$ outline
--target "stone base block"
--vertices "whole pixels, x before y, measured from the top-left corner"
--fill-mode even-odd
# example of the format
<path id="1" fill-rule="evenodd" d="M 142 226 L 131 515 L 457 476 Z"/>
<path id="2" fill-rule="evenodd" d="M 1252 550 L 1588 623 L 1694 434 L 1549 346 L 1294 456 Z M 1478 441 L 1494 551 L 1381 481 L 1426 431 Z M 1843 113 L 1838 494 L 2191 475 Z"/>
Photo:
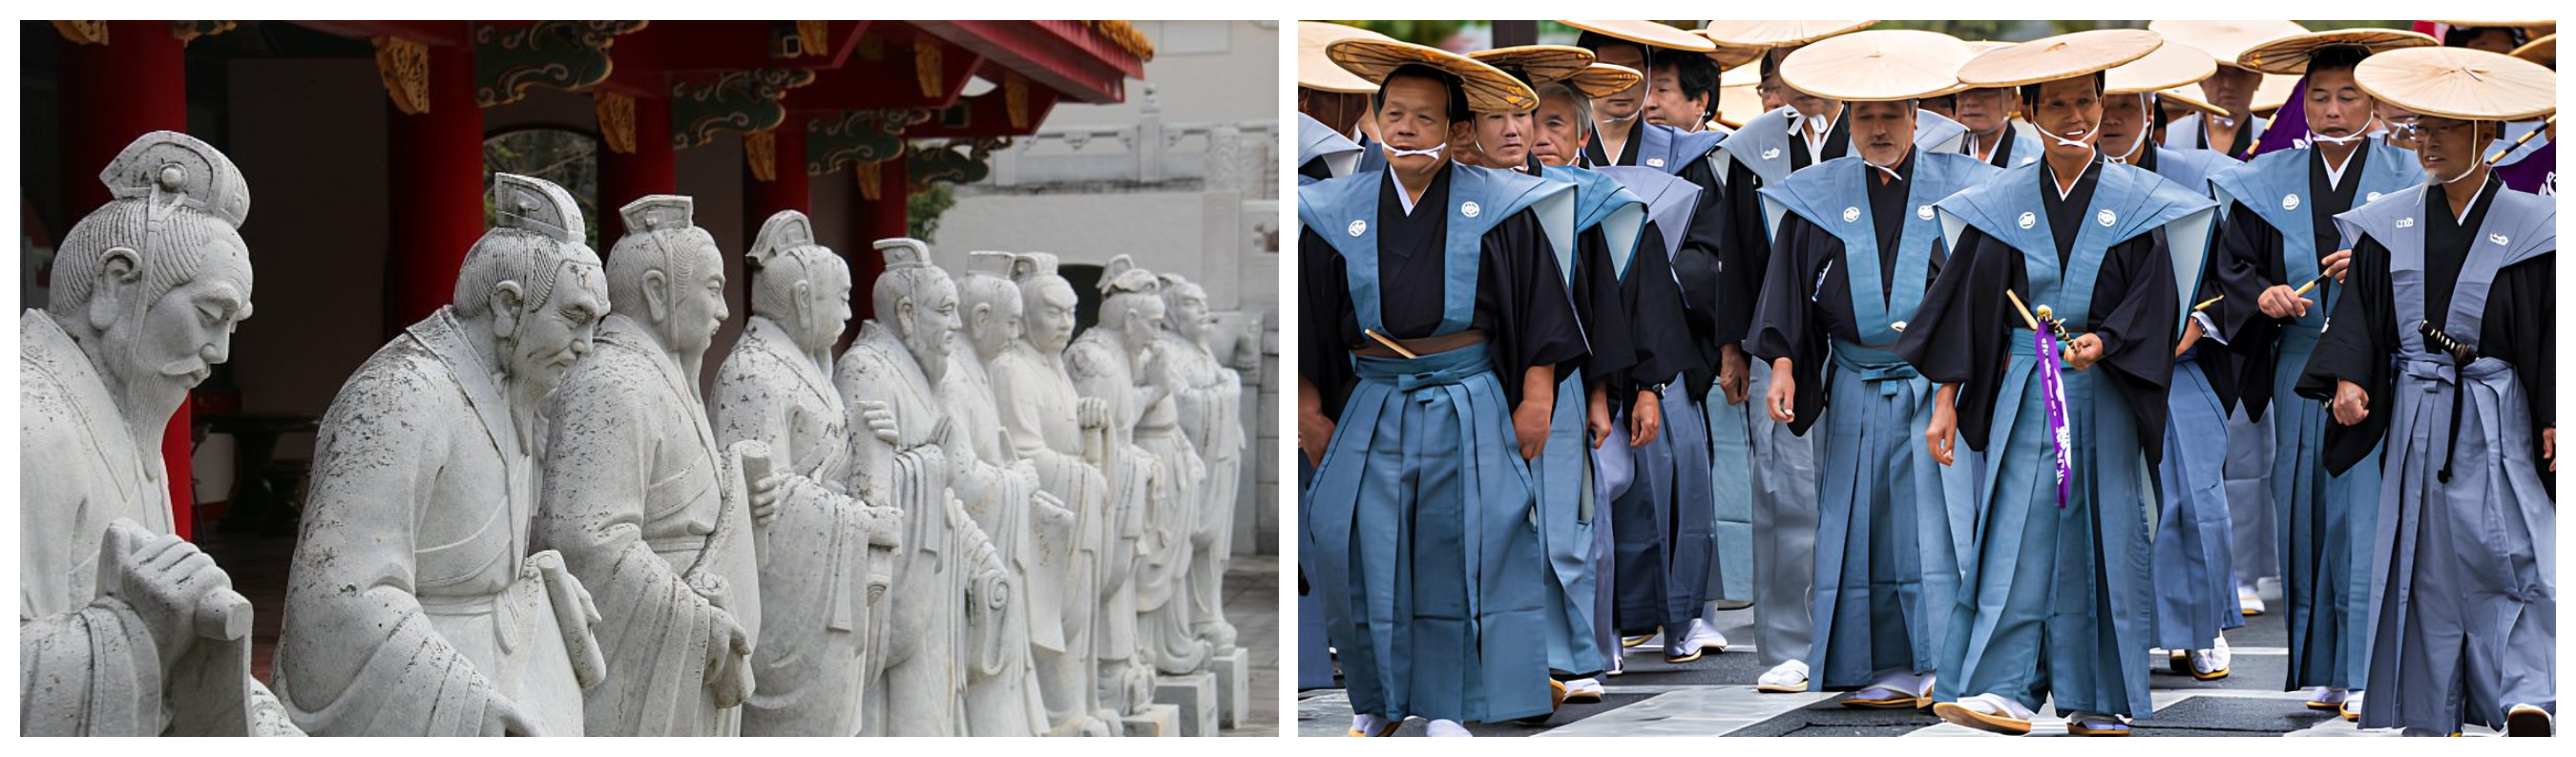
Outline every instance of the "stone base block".
<path id="1" fill-rule="evenodd" d="M 1172 737 L 1181 735 L 1179 708 L 1168 704 L 1148 704 L 1139 714 L 1126 716 L 1121 719 L 1122 734 L 1127 737 Z"/>
<path id="2" fill-rule="evenodd" d="M 1248 650 L 1238 647 L 1229 652 L 1212 658 L 1210 667 L 1216 678 L 1220 728 L 1239 728 L 1249 716 L 1250 698 L 1249 681 L 1250 671 Z"/>
<path id="3" fill-rule="evenodd" d="M 1159 705 L 1171 705 L 1178 709 L 1180 736 L 1217 736 L 1219 719 L 1216 676 L 1208 671 L 1184 675 L 1164 675 L 1157 679 L 1154 701 Z"/>

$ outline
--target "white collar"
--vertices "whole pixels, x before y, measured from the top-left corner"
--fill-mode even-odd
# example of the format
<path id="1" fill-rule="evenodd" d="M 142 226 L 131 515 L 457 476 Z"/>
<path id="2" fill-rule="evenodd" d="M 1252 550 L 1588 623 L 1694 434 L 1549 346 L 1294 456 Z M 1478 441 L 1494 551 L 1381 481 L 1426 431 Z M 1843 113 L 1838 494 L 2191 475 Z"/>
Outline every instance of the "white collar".
<path id="1" fill-rule="evenodd" d="M 2330 189 L 2339 189 L 2341 180 L 2361 151 L 2367 148 L 2367 143 L 2359 143 L 2345 158 L 2339 166 L 2319 147 L 2313 145 L 2309 148 L 2317 151 L 2317 156 L 2324 165 Z"/>
<path id="2" fill-rule="evenodd" d="M 1396 194 L 1407 217 L 1411 215 L 1416 205 L 1415 197 L 1409 193 L 1400 175 L 1395 172 L 1391 162 L 1387 166 L 1386 170 L 1391 181 L 1396 187 Z"/>
<path id="3" fill-rule="evenodd" d="M 2464 206 L 2455 219 L 2455 224 L 2464 224 L 2467 216 L 2476 211 L 2484 197 L 2487 183 L 2499 181 L 2491 167 L 2487 177 L 2473 190 L 2472 201 Z M 2445 187 L 2446 193 L 2449 187 Z"/>
<path id="4" fill-rule="evenodd" d="M 2044 166 L 2051 183 L 2051 188 L 2058 189 L 2061 202 L 2071 197 L 2071 190 L 2080 183 L 2081 179 L 2098 161 L 2088 161 L 2083 169 L 2079 170 L 2076 181 L 2067 183 L 2063 188 L 2058 188 L 2053 166 L 2046 163 L 2043 155 L 2040 161 Z"/>
<path id="5" fill-rule="evenodd" d="M 1790 115 L 1787 131 L 1810 155 L 1811 163 L 1821 162 L 1821 152 L 1843 113 L 1837 112 L 1833 118 L 1827 121 L 1825 128 L 1811 141 L 1803 128 L 1809 118 L 1788 107 Z"/>

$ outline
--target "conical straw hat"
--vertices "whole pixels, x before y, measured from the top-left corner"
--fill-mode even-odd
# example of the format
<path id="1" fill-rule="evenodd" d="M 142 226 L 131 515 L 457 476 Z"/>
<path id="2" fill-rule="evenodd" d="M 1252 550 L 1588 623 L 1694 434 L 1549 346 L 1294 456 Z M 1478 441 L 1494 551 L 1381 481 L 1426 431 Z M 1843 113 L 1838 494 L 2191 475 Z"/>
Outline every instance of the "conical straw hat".
<path id="1" fill-rule="evenodd" d="M 1592 21 L 1568 21 L 1558 22 L 1579 30 L 1594 32 L 1614 38 L 1650 46 L 1701 53 L 1715 52 L 1716 46 L 1706 38 L 1688 31 L 1652 21 L 1630 20 Z"/>
<path id="2" fill-rule="evenodd" d="M 1960 84 L 1970 87 L 2006 87 L 2070 79 L 2103 71 L 2144 57 L 2163 44 L 2161 36 L 2151 31 L 2132 29 L 2102 29 L 2059 35 L 2025 42 L 1979 54 L 1958 70 Z"/>
<path id="3" fill-rule="evenodd" d="M 1868 28 L 1878 22 L 1871 20 L 1712 20 L 1697 32 L 1719 46 L 1758 49 L 1802 45 Z"/>
<path id="4" fill-rule="evenodd" d="M 2170 42 L 2180 43 L 2208 52 L 2217 65 L 2236 66 L 2236 60 L 2245 50 L 2275 39 L 2306 33 L 2307 29 L 2296 22 L 2283 20 L 2159 20 L 2150 22 L 2148 29 L 2163 35 Z"/>
<path id="5" fill-rule="evenodd" d="M 1314 21 L 1300 21 L 1297 33 L 1298 53 L 1297 64 L 1298 86 L 1329 92 L 1356 94 L 1374 93 L 1377 89 L 1376 85 L 1336 65 L 1324 52 L 1325 46 L 1338 39 L 1357 37 L 1390 39 L 1378 33 L 1350 26 Z"/>
<path id="6" fill-rule="evenodd" d="M 1644 75 L 1633 69 L 1616 65 L 1597 62 L 1563 80 L 1584 97 L 1593 98 L 1604 97 L 1624 91 L 1636 84 Z"/>
<path id="7" fill-rule="evenodd" d="M 2510 54 L 2518 58 L 2532 61 L 2553 69 L 2555 68 L 2555 35 L 2550 33 L 2513 50 Z"/>
<path id="8" fill-rule="evenodd" d="M 1966 44 L 1948 35 L 1926 31 L 1889 29 L 1857 32 L 1831 37 L 1804 46 L 1789 54 L 1781 64 L 1781 81 L 1796 90 L 1825 99 L 1852 102 L 1884 102 L 1936 96 L 1956 91 L 1958 68 L 1972 56 Z"/>
<path id="9" fill-rule="evenodd" d="M 1469 58 L 1509 72 L 1517 70 L 1533 83 L 1562 80 L 1582 71 L 1594 62 L 1594 53 L 1579 47 L 1560 45 L 1526 45 L 1492 49 L 1468 54 Z"/>
<path id="10" fill-rule="evenodd" d="M 2106 79 L 2105 94 L 2121 94 L 2159 91 L 2196 83 L 2215 74 L 2216 68 L 2214 60 L 2204 52 L 2186 45 L 2168 43 L 2142 58 L 2109 70 Z"/>
<path id="11" fill-rule="evenodd" d="M 2420 47 L 2393 51 L 2368 57 L 2353 70 L 2356 83 L 2367 93 L 2392 105 L 2422 115 L 2467 120 L 2510 121 L 2527 119 L 2555 112 L 2555 72 L 2536 63 L 2507 55 L 2456 47 Z"/>
<path id="12" fill-rule="evenodd" d="M 2404 30 L 2367 28 L 2356 28 L 2307 33 L 2274 40 L 2247 49 L 2237 58 L 2236 66 L 2268 74 L 2300 75 L 2305 73 L 2310 59 L 2320 49 L 2336 46 L 2356 46 L 2364 48 L 2372 55 L 2403 48 L 2440 45 L 2439 41 L 2425 34 Z"/>
<path id="13" fill-rule="evenodd" d="M 1532 89 L 1516 78 L 1494 67 L 1445 50 L 1387 39 L 1347 38 L 1326 45 L 1327 55 L 1338 65 L 1372 84 L 1382 84 L 1387 76 L 1401 66 L 1415 64 L 1446 71 L 1460 78 L 1471 111 L 1481 113 L 1512 113 L 1528 111 L 1536 107 L 1537 99 Z"/>

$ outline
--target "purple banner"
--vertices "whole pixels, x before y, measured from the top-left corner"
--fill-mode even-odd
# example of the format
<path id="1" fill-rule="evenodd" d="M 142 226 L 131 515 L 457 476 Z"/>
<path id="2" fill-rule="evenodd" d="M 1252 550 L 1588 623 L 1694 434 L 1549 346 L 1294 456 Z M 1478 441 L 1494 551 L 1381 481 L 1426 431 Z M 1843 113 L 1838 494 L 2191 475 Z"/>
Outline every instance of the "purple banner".
<path id="1" fill-rule="evenodd" d="M 2071 475 L 2071 443 L 2059 356 L 2060 352 L 2059 342 L 2049 329 L 2041 329 L 2035 333 L 2038 372 L 2047 413 L 2047 428 L 2055 454 L 2057 481 L 2057 508 L 2064 509 L 2069 499 L 2069 482 Z"/>

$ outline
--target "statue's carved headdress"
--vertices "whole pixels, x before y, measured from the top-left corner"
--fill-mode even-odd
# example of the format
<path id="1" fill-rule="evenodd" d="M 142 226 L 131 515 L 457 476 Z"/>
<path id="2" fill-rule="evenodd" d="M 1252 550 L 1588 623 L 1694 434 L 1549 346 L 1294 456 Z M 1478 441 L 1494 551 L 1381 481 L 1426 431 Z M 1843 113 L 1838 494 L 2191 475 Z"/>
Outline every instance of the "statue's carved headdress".
<path id="1" fill-rule="evenodd" d="M 612 259 L 637 261 L 633 263 L 620 263 L 611 270 L 612 289 L 620 288 L 618 282 L 632 278 L 628 285 L 641 287 L 643 272 L 659 266 L 671 282 L 691 281 L 695 278 L 696 255 L 679 255 L 674 243 L 676 237 L 687 234 L 713 241 L 703 230 L 695 229 L 693 218 L 693 199 L 687 196 L 669 195 L 647 195 L 626 204 L 619 211 L 626 224 L 626 234 L 617 243 L 611 254 Z M 644 259 L 635 254 L 650 250 L 653 257 Z"/>
<path id="2" fill-rule="evenodd" d="M 885 270 L 889 272 L 907 269 L 929 267 L 929 251 L 926 244 L 917 239 L 905 237 L 877 240 L 873 245 L 875 249 L 881 252 L 885 260 Z"/>
<path id="3" fill-rule="evenodd" d="M 773 215 L 763 223 L 747 255 L 747 264 L 756 269 L 765 268 L 783 253 L 818 247 L 810 221 L 803 213 L 793 210 L 783 210 Z"/>
<path id="4" fill-rule="evenodd" d="M 1010 282 L 1019 254 L 1003 251 L 974 251 L 969 253 L 968 274 L 992 276 Z"/>
<path id="5" fill-rule="evenodd" d="M 587 228 L 580 208 L 568 192 L 550 181 L 522 175 L 496 172 L 490 198 L 494 214 L 494 227 L 470 249 L 458 277 L 454 302 L 467 314 L 479 313 L 492 288 L 504 281 L 520 281 L 528 296 L 522 312 L 538 312 L 547 304 L 566 270 L 602 268 L 600 257 L 586 245 Z M 531 243 L 523 240 L 532 235 L 545 241 Z"/>
<path id="6" fill-rule="evenodd" d="M 237 229 L 245 222 L 249 204 L 247 184 L 238 168 L 223 154 L 199 139 L 178 132 L 154 131 L 134 140 L 102 171 L 100 178 L 115 198 L 148 200 L 151 204 L 156 228 L 168 207 L 184 207 L 219 219 Z"/>
<path id="7" fill-rule="evenodd" d="M 1105 266 L 1099 285 L 1100 292 L 1105 296 L 1114 296 L 1122 294 L 1136 294 L 1159 296 L 1160 282 L 1151 272 L 1136 266 L 1129 255 L 1122 254 L 1115 257 Z"/>
<path id="8" fill-rule="evenodd" d="M 585 241 L 586 231 L 581 210 L 569 193 L 553 183 L 532 177 L 506 173 L 495 173 L 492 194 L 496 228 L 524 230 L 544 235 L 559 242 L 580 243 Z"/>
<path id="9" fill-rule="evenodd" d="M 1015 255 L 1011 267 L 1010 278 L 1016 283 L 1024 284 L 1033 279 L 1057 276 L 1058 260 L 1055 254 L 1047 252 L 1026 252 Z"/>

